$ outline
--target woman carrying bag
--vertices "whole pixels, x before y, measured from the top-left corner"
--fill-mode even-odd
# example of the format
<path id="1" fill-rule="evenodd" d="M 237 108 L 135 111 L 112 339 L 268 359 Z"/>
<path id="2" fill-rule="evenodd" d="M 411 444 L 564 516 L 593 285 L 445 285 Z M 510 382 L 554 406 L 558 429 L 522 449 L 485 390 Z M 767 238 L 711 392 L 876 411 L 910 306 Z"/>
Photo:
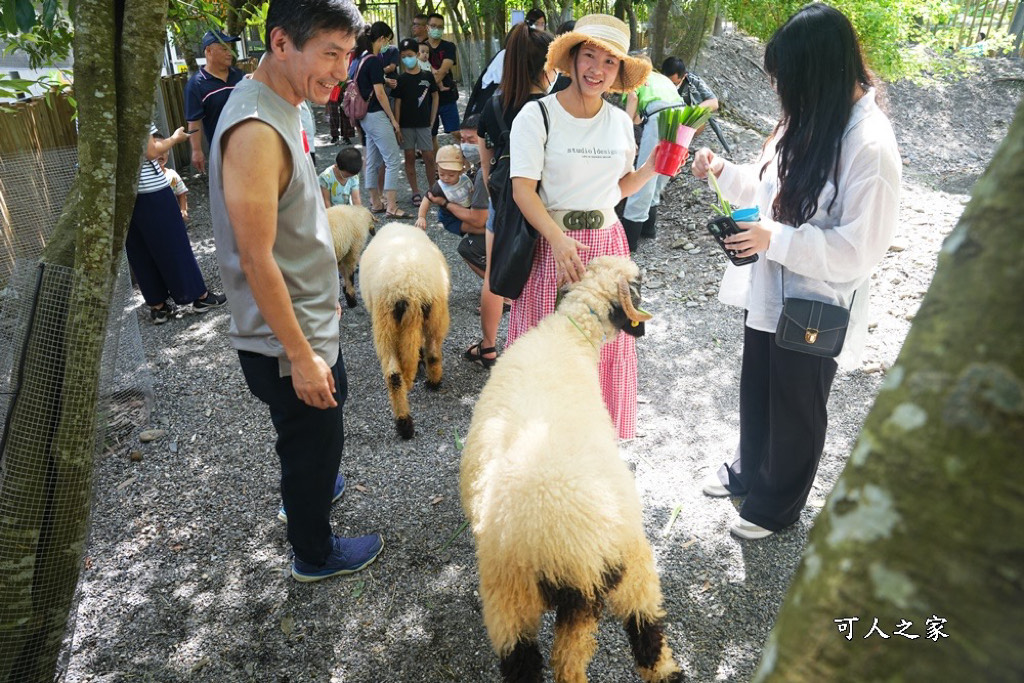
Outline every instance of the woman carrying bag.
<path id="1" fill-rule="evenodd" d="M 364 179 L 370 194 L 372 212 L 385 213 L 388 218 L 411 218 L 408 214 L 398 209 L 396 198 L 403 158 L 399 145 L 401 133 L 398 121 L 392 110 L 384 85 L 395 87 L 395 79 L 386 78 L 380 54 L 384 47 L 388 45 L 395 35 L 385 22 L 376 22 L 367 26 L 357 40 L 357 45 L 372 56 L 364 57 L 355 80 L 362 97 L 368 101 L 367 113 L 361 122 L 366 150 L 366 159 Z M 385 168 L 383 188 L 378 186 L 381 165 Z"/>
<path id="2" fill-rule="evenodd" d="M 629 256 L 628 242 L 613 207 L 624 197 L 634 193 L 654 176 L 654 154 L 640 169 L 632 169 L 636 148 L 631 121 L 623 111 L 604 101 L 604 93 L 632 91 L 644 83 L 651 68 L 648 62 L 628 56 L 629 30 L 625 23 L 608 15 L 596 14 L 579 18 L 574 30 L 553 40 L 548 51 L 546 69 L 557 69 L 572 76 L 570 88 L 524 106 L 513 122 L 511 133 L 511 176 L 515 201 L 528 223 L 540 234 L 529 279 L 510 311 L 508 345 L 554 311 L 559 286 L 580 280 L 589 259 L 605 255 Z M 621 332 L 614 341 L 602 347 L 599 371 L 603 397 L 621 440 L 635 437 L 636 421 L 637 360 L 634 337 Z"/>
<path id="3" fill-rule="evenodd" d="M 725 240 L 738 257 L 762 256 L 751 265 L 727 267 L 719 299 L 745 308 L 744 345 L 740 385 L 740 434 L 737 458 L 720 469 L 702 489 L 707 496 L 746 496 L 731 532 L 742 539 L 761 539 L 797 522 L 811 489 L 825 441 L 828 397 L 837 366 L 838 347 L 821 356 L 808 345 L 799 351 L 781 334 L 793 304 L 811 304 L 849 315 L 848 332 L 839 360 L 846 368 L 855 365 L 866 332 L 869 275 L 887 251 L 897 220 L 900 195 L 901 160 L 891 125 L 877 105 L 875 88 L 849 19 L 830 6 L 818 3 L 803 7 L 778 29 L 765 48 L 765 69 L 778 90 L 783 116 L 756 163 L 745 166 L 731 164 L 704 147 L 695 154 L 692 173 L 699 179 L 713 173 L 724 197 L 738 207 L 758 207 L 760 221 L 739 223 L 742 232 Z M 819 332 L 809 326 L 801 338 L 813 345 Z"/>
<path id="4" fill-rule="evenodd" d="M 491 182 L 488 173 L 496 156 L 508 153 L 507 131 L 511 128 L 517 114 L 528 103 L 544 96 L 556 74 L 545 70 L 547 50 L 554 37 L 546 32 L 531 28 L 527 23 L 519 23 L 510 32 L 506 44 L 506 51 L 509 57 L 504 63 L 500 91 L 483 105 L 477 132 L 481 160 L 480 165 L 486 181 Z M 488 368 L 497 360 L 497 334 L 503 310 L 503 298 L 490 290 L 490 266 L 494 236 L 493 207 L 488 220 L 485 241 L 486 266 L 481 292 L 481 340 L 465 351 L 464 358 Z"/>

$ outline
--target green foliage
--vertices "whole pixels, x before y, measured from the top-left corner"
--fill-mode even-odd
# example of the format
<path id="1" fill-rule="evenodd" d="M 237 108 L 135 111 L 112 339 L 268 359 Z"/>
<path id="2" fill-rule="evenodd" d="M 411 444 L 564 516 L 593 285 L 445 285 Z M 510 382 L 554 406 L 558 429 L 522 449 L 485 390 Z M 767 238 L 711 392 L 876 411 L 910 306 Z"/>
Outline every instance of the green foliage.
<path id="1" fill-rule="evenodd" d="M 831 4 L 849 17 L 857 32 L 870 68 L 887 81 L 904 77 L 919 79 L 929 74 L 963 70 L 967 55 L 953 50 L 962 32 L 957 20 L 962 11 L 962 4 L 947 0 L 832 0 Z M 723 0 L 727 15 L 742 30 L 766 41 L 787 18 L 805 4 L 804 0 Z M 1002 46 L 994 40 L 993 47 Z"/>

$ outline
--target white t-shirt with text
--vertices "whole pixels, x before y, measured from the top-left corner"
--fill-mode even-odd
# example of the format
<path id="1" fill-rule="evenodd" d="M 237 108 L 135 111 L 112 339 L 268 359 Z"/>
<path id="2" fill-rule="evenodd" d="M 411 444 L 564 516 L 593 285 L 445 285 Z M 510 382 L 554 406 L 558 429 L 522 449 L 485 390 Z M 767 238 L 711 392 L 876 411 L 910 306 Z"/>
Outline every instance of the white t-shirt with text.
<path id="1" fill-rule="evenodd" d="M 545 146 L 544 120 L 539 105 L 529 102 L 513 121 L 510 140 L 510 178 L 523 177 L 540 181 L 539 195 L 548 211 L 611 209 L 622 199 L 618 180 L 632 171 L 636 150 L 632 124 L 624 111 L 604 102 L 600 111 L 590 119 L 577 118 L 568 113 L 558 101 L 556 94 L 539 99 L 547 108 L 550 126 Z"/>

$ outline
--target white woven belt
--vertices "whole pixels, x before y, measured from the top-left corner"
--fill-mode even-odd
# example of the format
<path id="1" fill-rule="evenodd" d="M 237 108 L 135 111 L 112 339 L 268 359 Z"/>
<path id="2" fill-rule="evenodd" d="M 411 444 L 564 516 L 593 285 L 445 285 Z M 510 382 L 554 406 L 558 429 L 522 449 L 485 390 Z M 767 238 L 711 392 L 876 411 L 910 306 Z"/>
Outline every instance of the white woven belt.
<path id="1" fill-rule="evenodd" d="M 619 220 L 617 215 L 613 209 L 598 209 L 585 211 L 548 211 L 549 215 L 562 230 L 593 229 L 600 229 L 612 226 Z"/>

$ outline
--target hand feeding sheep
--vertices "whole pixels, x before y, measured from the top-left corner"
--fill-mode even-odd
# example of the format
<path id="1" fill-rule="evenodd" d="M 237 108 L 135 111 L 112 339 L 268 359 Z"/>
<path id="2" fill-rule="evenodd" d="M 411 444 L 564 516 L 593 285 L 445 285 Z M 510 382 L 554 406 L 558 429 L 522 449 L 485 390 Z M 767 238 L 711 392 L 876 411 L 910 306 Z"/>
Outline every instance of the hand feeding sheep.
<path id="1" fill-rule="evenodd" d="M 640 337 L 649 314 L 639 311 L 639 271 L 632 261 L 617 256 L 591 260 L 582 281 L 572 286 L 556 310 L 508 349 L 494 367 L 476 405 L 461 461 L 460 494 L 476 540 L 484 621 L 505 681 L 542 681 L 543 659 L 536 642 L 542 615 L 548 609 L 557 610 L 551 662 L 558 683 L 586 682 L 586 669 L 596 649 L 595 636 L 604 605 L 625 625 L 639 675 L 647 682 L 680 681 L 684 678 L 663 636 L 662 595 L 650 545 L 644 535 L 640 503 L 632 475 L 618 453 L 616 433 L 602 398 L 597 369 L 600 346 L 622 331 Z"/>
<path id="2" fill-rule="evenodd" d="M 425 364 L 428 389 L 439 389 L 442 378 L 442 344 L 448 332 L 450 322 L 448 304 L 450 281 L 448 265 L 442 253 L 424 231 L 409 225 L 395 222 L 383 226 L 366 248 L 359 262 L 361 294 L 371 315 L 375 349 L 380 360 L 399 435 L 404 439 L 413 438 L 414 428 L 408 402 L 408 393 L 413 384 L 421 356 Z"/>
<path id="3" fill-rule="evenodd" d="M 327 215 L 334 242 L 336 256 L 339 272 L 343 279 L 343 290 L 348 307 L 353 308 L 357 306 L 354 283 L 355 270 L 368 236 L 372 233 L 375 221 L 370 211 L 364 207 L 352 205 L 336 205 L 327 209 Z"/>

